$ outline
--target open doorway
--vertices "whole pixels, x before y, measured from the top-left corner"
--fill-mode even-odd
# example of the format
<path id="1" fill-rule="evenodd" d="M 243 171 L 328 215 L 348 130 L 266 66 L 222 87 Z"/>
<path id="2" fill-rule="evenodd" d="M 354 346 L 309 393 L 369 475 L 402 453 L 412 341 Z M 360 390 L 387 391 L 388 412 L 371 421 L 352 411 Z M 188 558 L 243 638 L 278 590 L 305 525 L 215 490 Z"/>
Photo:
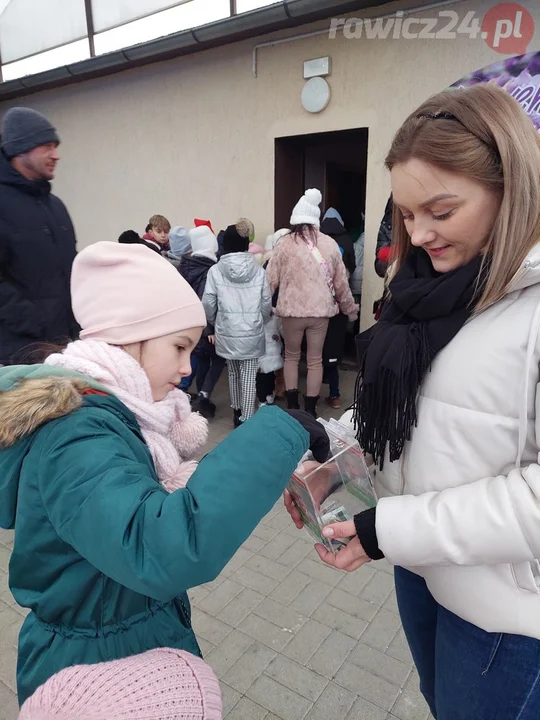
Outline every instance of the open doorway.
<path id="1" fill-rule="evenodd" d="M 365 206 L 368 141 L 368 128 L 277 138 L 275 142 L 275 229 L 288 226 L 291 211 L 299 198 L 308 187 L 317 187 L 323 195 L 322 207 L 323 213 L 330 207 L 335 207 L 341 214 L 348 230 L 352 231 L 362 226 Z"/>
<path id="2" fill-rule="evenodd" d="M 275 229 L 287 227 L 293 207 L 307 188 L 316 187 L 321 191 L 323 198 L 321 207 L 322 215 L 331 207 L 337 209 L 343 219 L 346 230 L 355 241 L 364 230 L 368 144 L 368 128 L 276 138 L 275 143 Z M 358 325 L 350 331 L 347 343 L 346 355 L 349 362 L 355 363 L 354 337 L 358 330 Z"/>

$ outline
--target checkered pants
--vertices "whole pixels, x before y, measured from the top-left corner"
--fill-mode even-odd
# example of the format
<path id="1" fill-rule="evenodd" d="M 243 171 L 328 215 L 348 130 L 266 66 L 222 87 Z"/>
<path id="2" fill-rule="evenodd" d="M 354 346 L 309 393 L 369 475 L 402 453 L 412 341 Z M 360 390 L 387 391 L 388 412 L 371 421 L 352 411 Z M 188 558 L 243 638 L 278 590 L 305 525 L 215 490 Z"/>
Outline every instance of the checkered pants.
<path id="1" fill-rule="evenodd" d="M 259 359 L 247 359 L 245 360 L 228 360 L 229 385 L 232 407 L 237 410 L 241 410 L 242 412 L 240 419 L 243 422 L 254 415 L 256 408 L 256 381 Z"/>

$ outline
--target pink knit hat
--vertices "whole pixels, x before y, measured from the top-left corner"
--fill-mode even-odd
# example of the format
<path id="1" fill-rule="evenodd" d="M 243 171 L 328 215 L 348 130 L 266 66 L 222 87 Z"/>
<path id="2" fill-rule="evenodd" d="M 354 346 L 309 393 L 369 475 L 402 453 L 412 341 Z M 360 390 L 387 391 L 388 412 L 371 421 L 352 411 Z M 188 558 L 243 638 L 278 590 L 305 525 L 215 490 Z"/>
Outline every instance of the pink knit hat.
<path id="1" fill-rule="evenodd" d="M 121 345 L 139 342 L 197 327 L 206 327 L 206 319 L 202 304 L 194 291 L 171 263 L 143 245 L 118 243 L 102 241 L 88 246 L 79 253 L 74 261 L 71 280 L 72 305 L 75 317 L 82 329 L 80 339 L 94 339 L 117 345 Z"/>
<path id="2" fill-rule="evenodd" d="M 172 649 L 158 649 L 126 659 L 94 665 L 77 666 L 66 669 L 53 676 L 28 699 L 21 709 L 19 720 L 110 720 L 214 720 L 222 720 L 222 702 L 219 684 L 211 668 L 200 659 L 186 652 Z"/>

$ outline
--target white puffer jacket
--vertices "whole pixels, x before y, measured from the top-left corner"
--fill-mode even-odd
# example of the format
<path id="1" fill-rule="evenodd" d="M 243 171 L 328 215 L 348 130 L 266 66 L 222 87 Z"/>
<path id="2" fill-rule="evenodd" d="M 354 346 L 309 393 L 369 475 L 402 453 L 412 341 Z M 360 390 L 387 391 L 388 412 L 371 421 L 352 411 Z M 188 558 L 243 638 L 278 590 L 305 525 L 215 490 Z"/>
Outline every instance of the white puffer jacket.
<path id="1" fill-rule="evenodd" d="M 538 245 L 525 263 L 502 300 L 469 321 L 436 358 L 422 386 L 418 403 L 418 425 L 398 462 L 385 461 L 384 470 L 376 472 L 376 487 L 379 498 L 376 520 L 379 545 L 389 561 L 423 576 L 436 601 L 462 618 L 489 632 L 515 633 L 540 639 L 540 256 Z"/>
<path id="2" fill-rule="evenodd" d="M 273 315 L 265 324 L 265 333 L 266 347 L 265 354 L 259 360 L 259 366 L 258 368 L 261 373 L 269 374 L 283 368 L 284 364 L 282 353 L 282 342 L 281 335 L 282 327 L 281 320 L 275 315 Z"/>

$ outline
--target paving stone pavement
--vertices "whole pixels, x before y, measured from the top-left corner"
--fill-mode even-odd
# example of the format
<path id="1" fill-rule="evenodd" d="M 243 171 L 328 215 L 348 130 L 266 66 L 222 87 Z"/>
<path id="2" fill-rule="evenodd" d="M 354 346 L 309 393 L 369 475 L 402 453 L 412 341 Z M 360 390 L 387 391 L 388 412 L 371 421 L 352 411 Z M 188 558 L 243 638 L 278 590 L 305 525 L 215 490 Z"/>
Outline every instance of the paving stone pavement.
<path id="1" fill-rule="evenodd" d="M 418 690 L 418 679 L 403 635 L 397 610 L 391 567 L 386 562 L 372 563 L 351 574 L 341 573 L 321 564 L 307 535 L 294 527 L 278 502 L 214 581 L 189 591 L 193 609 L 193 622 L 203 653 L 222 683 L 225 720 L 428 720 L 430 714 Z M 0 530 L 0 720 L 16 720 L 18 710 L 15 679 L 17 636 L 26 612 L 16 605 L 8 587 L 7 572 L 13 541 L 12 532 Z M 209 451 L 232 430 L 225 377 L 214 394 L 218 410 L 205 451 Z M 343 397 L 352 398 L 353 372 L 342 372 Z M 321 404 L 321 415 L 339 417 L 339 412 L 331 411 Z"/>

